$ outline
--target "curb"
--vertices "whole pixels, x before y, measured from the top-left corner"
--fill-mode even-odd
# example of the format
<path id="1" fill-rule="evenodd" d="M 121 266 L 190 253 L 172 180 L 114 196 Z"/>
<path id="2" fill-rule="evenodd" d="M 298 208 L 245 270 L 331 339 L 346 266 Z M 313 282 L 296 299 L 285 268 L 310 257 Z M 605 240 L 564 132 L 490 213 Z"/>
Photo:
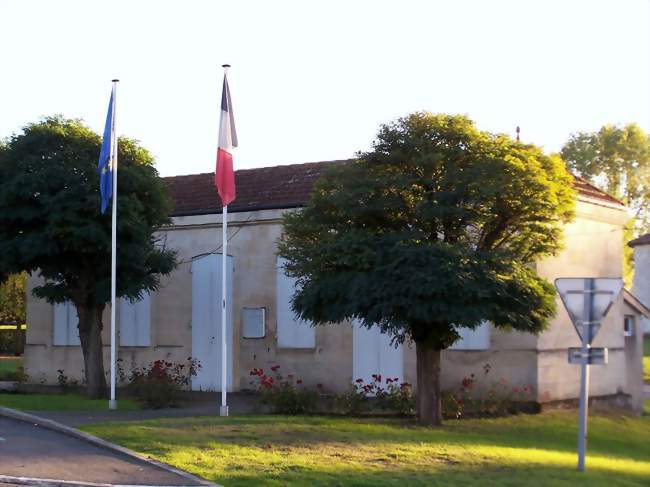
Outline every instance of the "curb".
<path id="1" fill-rule="evenodd" d="M 44 418 L 31 414 L 0 406 L 0 416 L 15 420 L 32 424 L 81 440 L 103 449 L 129 457 L 174 474 L 205 487 L 222 487 L 217 484 L 213 483 L 187 472 L 150 458 L 146 457 L 126 448 L 107 441 L 84 432 L 49 419 Z M 50 486 L 59 485 L 64 486 L 113 487 L 114 484 L 98 484 L 47 479 L 34 479 L 22 477 L 9 477 L 0 475 L 0 482 L 33 485 Z M 29 481 L 34 483 L 25 483 Z"/>
<path id="2" fill-rule="evenodd" d="M 26 485 L 44 487 L 115 487 L 114 485 L 108 484 L 84 482 L 68 481 L 53 479 L 8 476 L 4 475 L 0 475 L 0 483 L 4 483 L 20 485 Z"/>

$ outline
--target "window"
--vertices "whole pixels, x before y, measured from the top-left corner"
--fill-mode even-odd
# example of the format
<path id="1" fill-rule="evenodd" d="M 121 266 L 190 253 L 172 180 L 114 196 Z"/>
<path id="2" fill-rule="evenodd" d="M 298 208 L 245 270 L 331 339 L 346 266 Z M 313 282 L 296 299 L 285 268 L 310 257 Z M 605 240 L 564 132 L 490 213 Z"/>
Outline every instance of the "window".
<path id="1" fill-rule="evenodd" d="M 448 349 L 453 350 L 490 350 L 490 322 L 484 322 L 474 330 L 466 328 L 458 328 L 458 331 L 461 338 Z"/>
<path id="2" fill-rule="evenodd" d="M 278 257 L 276 269 L 276 298 L 277 320 L 277 343 L 278 347 L 291 348 L 315 348 L 315 330 L 310 323 L 300 319 L 293 311 L 291 307 L 291 299 L 295 291 L 295 279 L 291 278 L 285 274 L 284 267 L 284 259 Z"/>
<path id="3" fill-rule="evenodd" d="M 625 315 L 624 318 L 624 336 L 627 337 L 632 337 L 634 334 L 635 321 L 635 317 L 632 315 Z"/>
<path id="4" fill-rule="evenodd" d="M 120 346 L 138 346 L 143 347 L 150 346 L 150 296 L 147 292 L 140 301 L 132 303 L 127 299 L 121 298 L 119 305 L 119 319 L 120 341 Z"/>
<path id="5" fill-rule="evenodd" d="M 76 308 L 72 302 L 54 304 L 53 346 L 79 346 L 80 344 L 78 325 L 79 321 Z"/>
<path id="6" fill-rule="evenodd" d="M 265 308 L 248 308 L 244 307 L 242 314 L 242 338 L 253 339 L 264 338 L 266 334 L 265 325 Z"/>

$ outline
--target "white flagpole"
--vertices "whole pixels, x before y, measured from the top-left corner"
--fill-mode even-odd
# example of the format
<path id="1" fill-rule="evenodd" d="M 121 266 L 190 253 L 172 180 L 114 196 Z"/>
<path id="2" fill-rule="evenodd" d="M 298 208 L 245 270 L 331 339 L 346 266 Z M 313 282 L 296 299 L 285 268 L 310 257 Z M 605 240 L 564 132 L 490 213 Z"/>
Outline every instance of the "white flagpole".
<path id="1" fill-rule="evenodd" d="M 118 158 L 118 144 L 115 121 L 116 119 L 116 99 L 117 83 L 120 81 L 114 78 L 112 90 L 113 101 L 112 114 L 111 144 L 112 194 L 112 225 L 111 248 L 111 353 L 110 376 L 110 391 L 109 410 L 117 410 L 116 389 L 116 328 L 116 272 L 117 222 L 117 180 Z"/>
<path id="2" fill-rule="evenodd" d="M 227 345 L 226 338 L 227 316 L 227 275 L 226 271 L 227 259 L 227 205 L 222 207 L 222 297 L 221 342 L 222 361 L 221 368 L 221 399 L 220 416 L 228 416 L 227 395 Z M 229 65 L 223 65 L 224 71 L 224 79 L 227 75 Z"/>
<path id="3" fill-rule="evenodd" d="M 222 353 L 221 376 L 221 399 L 220 416 L 228 416 L 227 395 L 227 345 L 226 341 L 227 313 L 227 275 L 226 271 L 227 259 L 227 205 L 222 207 L 222 291 L 221 348 Z"/>

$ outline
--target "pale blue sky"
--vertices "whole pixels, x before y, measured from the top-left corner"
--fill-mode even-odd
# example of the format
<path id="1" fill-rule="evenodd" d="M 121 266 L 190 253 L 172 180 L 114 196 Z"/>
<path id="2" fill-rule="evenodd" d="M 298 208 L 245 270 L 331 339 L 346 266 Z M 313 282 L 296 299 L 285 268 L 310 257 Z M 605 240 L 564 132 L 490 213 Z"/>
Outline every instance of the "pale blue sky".
<path id="1" fill-rule="evenodd" d="M 581 1 L 259 1 L 10 1 L 0 2 L 0 43 L 2 54 L 0 137 L 5 137 L 42 116 L 55 113 L 84 119 L 96 132 L 102 130 L 112 77 L 119 77 L 118 132 L 139 139 L 156 156 L 162 176 L 213 171 L 216 150 L 222 63 L 233 64 L 229 75 L 240 145 L 235 154 L 235 168 L 243 168 L 351 157 L 357 149 L 367 149 L 380 124 L 415 110 L 468 114 L 482 129 L 513 134 L 517 124 L 522 127 L 522 139 L 555 152 L 573 131 L 596 130 L 603 124 L 635 122 L 650 131 L 650 2 L 646 0 Z"/>

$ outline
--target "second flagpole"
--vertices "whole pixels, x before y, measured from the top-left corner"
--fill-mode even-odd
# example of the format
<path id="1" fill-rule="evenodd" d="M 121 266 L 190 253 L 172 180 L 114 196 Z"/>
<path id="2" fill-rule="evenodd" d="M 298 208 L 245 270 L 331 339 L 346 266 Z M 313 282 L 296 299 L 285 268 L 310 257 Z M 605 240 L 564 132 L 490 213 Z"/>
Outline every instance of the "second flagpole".
<path id="1" fill-rule="evenodd" d="M 221 336 L 221 356 L 222 360 L 221 369 L 221 397 L 220 416 L 228 416 L 229 412 L 227 402 L 227 342 L 226 338 L 227 318 L 227 274 L 226 270 L 227 262 L 227 204 L 222 207 L 222 299 Z M 223 64 L 224 74 L 225 81 L 230 65 Z"/>

